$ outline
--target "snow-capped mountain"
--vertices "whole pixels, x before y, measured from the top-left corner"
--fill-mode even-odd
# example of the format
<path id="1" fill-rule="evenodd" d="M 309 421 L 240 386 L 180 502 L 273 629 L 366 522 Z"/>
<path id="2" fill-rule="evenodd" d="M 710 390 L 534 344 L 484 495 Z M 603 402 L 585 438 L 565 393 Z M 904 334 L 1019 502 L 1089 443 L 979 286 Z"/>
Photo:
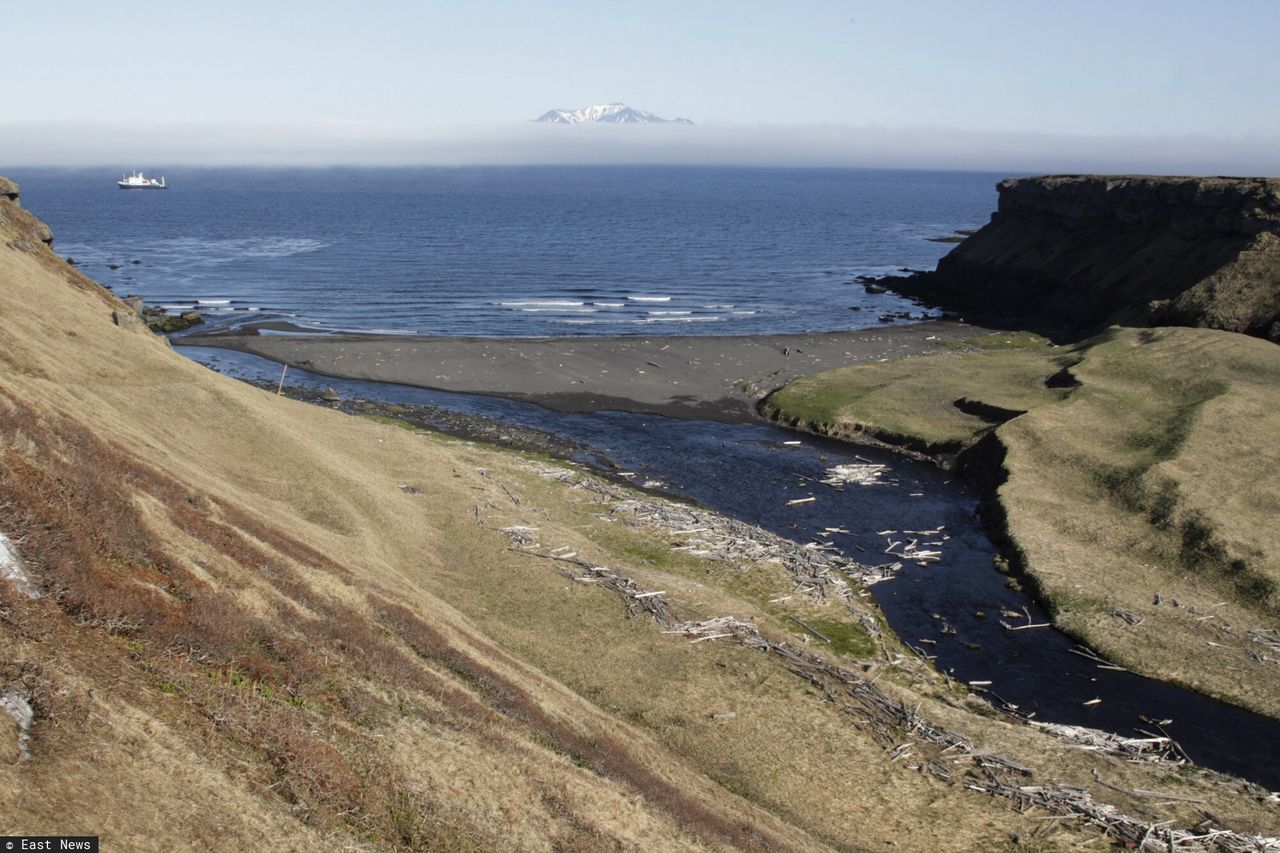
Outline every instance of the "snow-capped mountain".
<path id="1" fill-rule="evenodd" d="M 555 109 L 547 112 L 536 119 L 537 122 L 574 124 L 592 122 L 622 124 L 670 124 L 693 125 L 693 122 L 685 118 L 666 119 L 645 111 L 635 109 L 620 103 L 596 105 L 576 110 Z"/>

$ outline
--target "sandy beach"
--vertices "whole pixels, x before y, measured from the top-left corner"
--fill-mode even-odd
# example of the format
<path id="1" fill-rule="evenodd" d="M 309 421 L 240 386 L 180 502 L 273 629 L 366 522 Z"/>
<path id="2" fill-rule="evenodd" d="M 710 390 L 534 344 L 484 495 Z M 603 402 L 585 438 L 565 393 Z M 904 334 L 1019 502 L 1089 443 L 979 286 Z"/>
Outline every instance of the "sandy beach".
<path id="1" fill-rule="evenodd" d="M 930 351 L 941 341 L 979 334 L 983 329 L 954 320 L 832 333 L 752 336 L 648 336 L 549 338 L 481 338 L 356 335 L 299 336 L 247 333 L 184 337 L 175 343 L 236 349 L 321 374 L 520 399 L 565 412 L 619 410 L 736 422 L 755 418 L 755 405 L 765 394 L 801 376 L 846 365 L 883 360 Z"/>

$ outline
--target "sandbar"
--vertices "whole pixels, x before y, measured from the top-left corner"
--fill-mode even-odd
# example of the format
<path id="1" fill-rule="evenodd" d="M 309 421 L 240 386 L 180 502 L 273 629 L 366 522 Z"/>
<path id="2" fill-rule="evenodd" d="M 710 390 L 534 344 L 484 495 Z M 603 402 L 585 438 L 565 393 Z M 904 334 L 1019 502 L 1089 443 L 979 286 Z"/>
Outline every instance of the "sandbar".
<path id="1" fill-rule="evenodd" d="M 739 423 L 757 418 L 756 403 L 771 391 L 802 376 L 847 365 L 884 360 L 930 351 L 941 341 L 971 336 L 987 330 L 958 321 L 943 320 L 840 332 L 739 336 L 660 336 L 489 338 L 340 334 L 305 336 L 248 333 L 197 335 L 174 339 L 179 344 L 222 347 L 251 353 L 318 374 L 496 396 L 532 402 L 563 413 L 616 410 Z"/>

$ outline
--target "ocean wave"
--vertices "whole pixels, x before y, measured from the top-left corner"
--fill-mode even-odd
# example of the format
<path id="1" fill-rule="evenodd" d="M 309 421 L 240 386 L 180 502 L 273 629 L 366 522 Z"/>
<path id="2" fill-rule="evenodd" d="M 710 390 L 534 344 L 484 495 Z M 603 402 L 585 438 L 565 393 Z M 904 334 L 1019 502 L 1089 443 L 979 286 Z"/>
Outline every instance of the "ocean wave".
<path id="1" fill-rule="evenodd" d="M 633 302 L 670 302 L 672 298 L 671 296 L 626 296 L 627 300 Z"/>
<path id="2" fill-rule="evenodd" d="M 651 316 L 685 316 L 690 315 L 694 312 L 687 310 L 653 310 L 648 312 L 647 313 Z"/>
<path id="3" fill-rule="evenodd" d="M 643 322 L 643 320 L 631 319 L 584 319 L 571 318 L 560 321 L 564 324 L 569 325 L 620 325 L 618 324 L 632 325 Z"/>
<path id="4" fill-rule="evenodd" d="M 709 315 L 705 316 L 664 317 L 649 317 L 645 319 L 645 323 L 680 322 L 711 322 L 722 321 L 723 317 L 716 315 Z"/>
<path id="5" fill-rule="evenodd" d="M 599 309 L 588 307 L 529 307 L 527 308 L 520 308 L 521 312 L 534 313 L 594 313 Z"/>
<path id="6" fill-rule="evenodd" d="M 524 300 L 522 301 L 501 301 L 492 304 L 505 307 L 569 307 L 582 306 L 586 303 L 582 301 L 560 300 Z"/>
<path id="7" fill-rule="evenodd" d="M 213 306 L 214 305 L 229 305 L 233 301 L 230 299 L 197 299 L 196 302 L 199 305 Z"/>
<path id="8" fill-rule="evenodd" d="M 618 308 L 627 306 L 625 302 L 604 302 L 596 301 L 591 303 L 593 306 L 609 308 Z"/>

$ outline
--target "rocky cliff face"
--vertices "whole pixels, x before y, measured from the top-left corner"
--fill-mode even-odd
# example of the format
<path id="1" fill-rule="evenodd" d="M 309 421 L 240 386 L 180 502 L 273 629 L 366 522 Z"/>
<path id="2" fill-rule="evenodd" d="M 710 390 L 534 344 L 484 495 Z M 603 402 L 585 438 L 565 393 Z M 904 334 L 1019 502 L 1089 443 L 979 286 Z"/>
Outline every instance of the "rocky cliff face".
<path id="1" fill-rule="evenodd" d="M 1200 326 L 1240 332 L 1280 341 L 1280 179 L 1060 175 L 1002 181 L 998 186 L 999 206 L 990 223 L 942 259 L 936 272 L 913 277 L 894 286 L 904 292 L 952 306 L 1028 316 L 1083 326 L 1105 322 Z"/>

